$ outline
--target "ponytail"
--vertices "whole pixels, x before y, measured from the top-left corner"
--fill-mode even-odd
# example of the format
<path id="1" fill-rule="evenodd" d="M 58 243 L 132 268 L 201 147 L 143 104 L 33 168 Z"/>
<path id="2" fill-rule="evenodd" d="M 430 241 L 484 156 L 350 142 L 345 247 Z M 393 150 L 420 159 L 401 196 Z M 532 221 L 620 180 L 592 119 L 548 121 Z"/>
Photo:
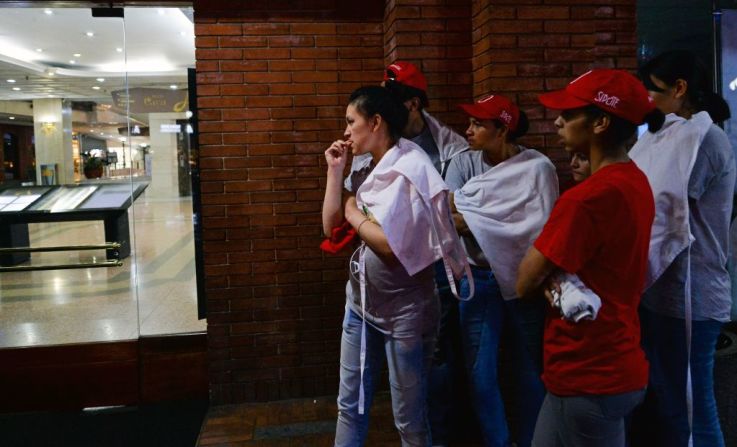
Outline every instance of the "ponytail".
<path id="1" fill-rule="evenodd" d="M 694 112 L 707 111 L 714 122 L 722 122 L 730 117 L 729 107 L 725 100 L 713 91 L 707 74 L 708 72 L 704 63 L 692 53 L 684 50 L 674 50 L 663 53 L 649 61 L 640 70 L 640 76 L 647 89 L 653 91 L 663 91 L 652 83 L 651 75 L 669 86 L 673 86 L 679 78 L 687 82 L 687 105 Z"/>
<path id="2" fill-rule="evenodd" d="M 654 107 L 644 118 L 644 123 L 648 125 L 648 132 L 654 133 L 660 130 L 665 120 L 665 116 L 662 111 Z"/>

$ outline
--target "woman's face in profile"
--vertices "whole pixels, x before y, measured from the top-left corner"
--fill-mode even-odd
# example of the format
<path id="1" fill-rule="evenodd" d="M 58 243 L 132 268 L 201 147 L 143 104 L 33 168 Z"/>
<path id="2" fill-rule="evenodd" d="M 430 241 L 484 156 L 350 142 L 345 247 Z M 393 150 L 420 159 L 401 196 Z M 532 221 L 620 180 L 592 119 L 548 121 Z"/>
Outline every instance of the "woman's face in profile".
<path id="1" fill-rule="evenodd" d="M 353 155 L 363 154 L 370 151 L 370 140 L 372 135 L 370 123 L 352 104 L 348 104 L 346 111 L 346 127 L 344 133 L 344 138 Z"/>
<path id="2" fill-rule="evenodd" d="M 571 169 L 572 176 L 575 182 L 579 183 L 587 178 L 591 175 L 591 169 L 589 160 L 588 156 L 582 153 L 578 152 L 574 152 L 571 157 L 570 165 Z"/>

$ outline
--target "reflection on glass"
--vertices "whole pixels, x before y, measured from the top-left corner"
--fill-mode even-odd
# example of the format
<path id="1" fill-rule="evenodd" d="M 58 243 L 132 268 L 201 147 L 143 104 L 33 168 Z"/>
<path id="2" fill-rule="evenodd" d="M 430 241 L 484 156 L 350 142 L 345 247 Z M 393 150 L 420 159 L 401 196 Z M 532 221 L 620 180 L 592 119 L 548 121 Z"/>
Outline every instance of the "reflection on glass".
<path id="1" fill-rule="evenodd" d="M 73 210 L 96 190 L 98 186 L 81 186 L 69 187 L 63 186 L 56 189 L 47 195 L 37 203 L 33 205 L 30 209 L 36 211 L 43 211 L 56 212 Z"/>

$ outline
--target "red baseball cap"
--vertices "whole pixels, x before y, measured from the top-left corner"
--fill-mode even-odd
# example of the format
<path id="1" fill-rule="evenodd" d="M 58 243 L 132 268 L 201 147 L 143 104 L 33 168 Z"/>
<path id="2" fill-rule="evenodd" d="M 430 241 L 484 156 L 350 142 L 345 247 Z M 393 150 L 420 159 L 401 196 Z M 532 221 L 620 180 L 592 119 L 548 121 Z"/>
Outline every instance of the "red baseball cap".
<path id="1" fill-rule="evenodd" d="M 519 120 L 519 108 L 507 97 L 500 95 L 489 95 L 479 100 L 472 104 L 460 104 L 459 107 L 470 116 L 482 120 L 498 120 L 505 124 L 512 131 L 516 130 Z"/>
<path id="2" fill-rule="evenodd" d="M 426 93 L 427 89 L 427 80 L 417 66 L 409 62 L 403 61 L 397 61 L 387 67 L 384 73 L 384 81 L 392 80 L 401 84 L 421 90 Z"/>
<path id="3" fill-rule="evenodd" d="M 642 124 L 646 115 L 654 109 L 655 105 L 642 83 L 634 76 L 626 71 L 610 69 L 594 69 L 580 76 L 568 84 L 564 89 L 539 95 L 539 101 L 548 108 L 558 110 L 568 110 L 593 105 L 603 110 L 637 125 Z"/>

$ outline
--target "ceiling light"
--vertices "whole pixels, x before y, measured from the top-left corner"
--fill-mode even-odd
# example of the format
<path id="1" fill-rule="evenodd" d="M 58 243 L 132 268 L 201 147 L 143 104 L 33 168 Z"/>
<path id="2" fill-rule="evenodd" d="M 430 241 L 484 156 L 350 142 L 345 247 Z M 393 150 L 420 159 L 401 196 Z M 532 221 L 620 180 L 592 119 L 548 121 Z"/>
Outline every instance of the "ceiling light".
<path id="1" fill-rule="evenodd" d="M 53 13 L 54 12 L 50 9 L 45 9 L 44 12 L 46 15 L 52 15 Z"/>
<path id="2" fill-rule="evenodd" d="M 86 36 L 89 37 L 93 37 L 94 35 L 94 33 L 90 31 L 88 31 L 87 33 L 86 31 Z"/>
<path id="3" fill-rule="evenodd" d="M 81 57 L 81 54 L 80 53 L 76 53 L 72 55 L 77 58 Z"/>
<path id="4" fill-rule="evenodd" d="M 118 47 L 117 49 L 116 47 L 116 51 L 120 53 L 121 52 L 123 52 L 123 49 Z"/>
<path id="5" fill-rule="evenodd" d="M 170 85 L 169 88 L 173 90 L 177 89 L 178 88 L 177 85 Z"/>
<path id="6" fill-rule="evenodd" d="M 76 61 L 74 60 L 70 60 L 69 63 L 72 64 L 76 64 Z"/>
<path id="7" fill-rule="evenodd" d="M 184 31 L 181 31 L 180 34 L 180 36 L 185 36 L 188 34 Z"/>
<path id="8" fill-rule="evenodd" d="M 39 53 L 43 52 L 43 49 L 41 48 L 36 48 L 36 52 L 40 52 Z"/>
<path id="9" fill-rule="evenodd" d="M 96 81 L 99 82 L 103 82 L 106 80 L 103 78 L 96 78 Z"/>
<path id="10" fill-rule="evenodd" d="M 98 86 L 93 86 L 92 89 L 96 90 L 100 90 L 100 87 Z"/>
<path id="11" fill-rule="evenodd" d="M 17 81 L 14 79 L 7 79 L 7 82 L 10 83 L 14 83 Z"/>
<path id="12" fill-rule="evenodd" d="M 52 94 L 50 94 L 46 95 L 50 98 L 54 98 L 56 96 Z"/>
<path id="13" fill-rule="evenodd" d="M 16 91 L 20 91 L 22 89 L 19 87 L 13 87 L 12 90 Z"/>
<path id="14" fill-rule="evenodd" d="M 10 119 L 8 120 L 15 120 L 15 118 L 16 117 L 12 116 L 7 117 Z"/>

